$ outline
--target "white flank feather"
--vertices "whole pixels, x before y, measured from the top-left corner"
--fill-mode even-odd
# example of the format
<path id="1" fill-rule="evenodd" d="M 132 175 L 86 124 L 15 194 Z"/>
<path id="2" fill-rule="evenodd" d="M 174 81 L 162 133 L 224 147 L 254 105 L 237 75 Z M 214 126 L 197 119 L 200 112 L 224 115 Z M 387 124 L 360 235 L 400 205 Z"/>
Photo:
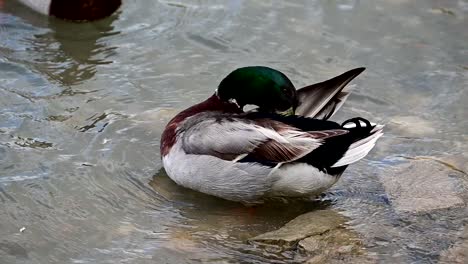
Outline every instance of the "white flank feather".
<path id="1" fill-rule="evenodd" d="M 383 125 L 378 125 L 372 130 L 373 134 L 350 145 L 349 149 L 346 152 L 343 157 L 330 167 L 339 167 L 351 164 L 358 161 L 366 156 L 375 145 L 377 140 L 383 135 Z"/>

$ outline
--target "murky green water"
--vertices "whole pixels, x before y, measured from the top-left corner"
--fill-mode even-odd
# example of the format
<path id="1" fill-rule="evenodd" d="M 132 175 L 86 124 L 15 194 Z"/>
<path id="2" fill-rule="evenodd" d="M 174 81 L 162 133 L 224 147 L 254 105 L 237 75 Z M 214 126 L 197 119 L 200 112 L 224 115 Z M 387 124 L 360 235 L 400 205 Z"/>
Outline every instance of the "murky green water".
<path id="1" fill-rule="evenodd" d="M 369 255 L 379 262 L 432 263 L 441 260 L 441 253 L 464 240 L 460 238 L 468 218 L 467 175 L 459 172 L 448 175 L 451 194 L 440 193 L 440 201 L 457 196 L 456 203 L 429 209 L 398 209 L 405 200 L 392 199 L 388 180 L 401 178 L 400 185 L 428 186 L 426 191 L 438 195 L 438 182 L 410 181 L 395 168 L 414 157 L 456 155 L 468 152 L 468 29 L 468 1 L 351 0 L 347 1 L 238 1 L 126 1 L 118 14 L 101 21 L 84 24 L 73 24 L 37 15 L 13 1 L 0 1 L 0 263 L 142 263 L 243 262 L 248 263 L 281 262 L 300 262 L 305 258 L 293 252 L 269 252 L 247 242 L 248 238 L 278 228 L 300 214 L 321 208 L 337 211 L 348 219 L 349 227 L 360 235 Z M 267 65 L 282 70 L 291 78 L 297 87 L 324 80 L 354 67 L 367 66 L 368 70 L 354 81 L 358 86 L 335 120 L 362 116 L 387 125 L 386 133 L 373 152 L 364 160 L 350 167 L 336 186 L 321 201 L 263 206 L 254 210 L 179 188 L 160 171 L 159 138 L 166 122 L 179 110 L 204 99 L 211 94 L 222 77 L 238 66 Z"/>

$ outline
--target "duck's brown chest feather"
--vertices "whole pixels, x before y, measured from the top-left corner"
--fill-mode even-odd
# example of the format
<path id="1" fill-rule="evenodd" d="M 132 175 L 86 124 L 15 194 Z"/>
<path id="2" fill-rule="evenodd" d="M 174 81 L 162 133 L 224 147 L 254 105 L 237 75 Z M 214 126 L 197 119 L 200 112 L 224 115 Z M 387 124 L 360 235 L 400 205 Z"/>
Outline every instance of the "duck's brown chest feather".
<path id="1" fill-rule="evenodd" d="M 176 115 L 167 125 L 161 137 L 160 148 L 161 158 L 167 155 L 174 144 L 175 144 L 177 131 L 176 131 L 180 124 L 188 118 L 199 113 L 209 111 L 217 111 L 225 113 L 242 113 L 243 111 L 235 104 L 221 101 L 215 94 L 208 99 L 185 110 Z"/>

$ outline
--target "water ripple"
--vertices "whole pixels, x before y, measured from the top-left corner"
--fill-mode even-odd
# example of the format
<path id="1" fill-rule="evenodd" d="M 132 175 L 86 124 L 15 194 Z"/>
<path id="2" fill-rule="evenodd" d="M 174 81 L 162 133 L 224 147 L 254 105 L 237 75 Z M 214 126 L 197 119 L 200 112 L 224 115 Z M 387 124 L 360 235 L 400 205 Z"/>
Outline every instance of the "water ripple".
<path id="1" fill-rule="evenodd" d="M 157 262 L 182 263 L 204 262 L 301 263 L 306 259 L 295 251 L 269 250 L 247 242 L 249 238 L 278 228 L 302 213 L 320 209 L 337 211 L 349 219 L 349 226 L 361 236 L 366 249 L 379 262 L 437 262 L 441 252 L 461 241 L 459 234 L 466 226 L 466 208 L 456 207 L 418 213 L 397 211 L 382 181 L 399 176 L 393 168 L 414 161 L 405 157 L 432 157 L 450 154 L 459 157 L 468 152 L 466 130 L 467 75 L 465 70 L 466 40 L 466 8 L 460 3 L 393 1 L 208 1 L 184 0 L 180 1 L 126 1 L 120 11 L 106 19 L 90 23 L 71 23 L 38 15 L 15 1 L 0 1 L 0 204 L 0 253 L 3 263 L 27 262 L 48 263 Z M 335 118 L 343 121 L 357 114 L 386 124 L 386 134 L 367 158 L 349 168 L 334 188 L 318 200 L 258 206 L 254 213 L 242 206 L 182 188 L 170 180 L 162 169 L 158 141 L 166 123 L 180 110 L 204 99 L 213 92 L 222 78 L 234 68 L 248 65 L 267 65 L 284 71 L 298 87 L 325 80 L 352 68 L 366 66 L 367 70 L 354 81 L 355 91 Z M 451 172 L 463 200 L 467 202 L 463 162 L 453 163 L 460 170 Z M 453 10 L 456 16 L 440 14 L 436 10 Z"/>

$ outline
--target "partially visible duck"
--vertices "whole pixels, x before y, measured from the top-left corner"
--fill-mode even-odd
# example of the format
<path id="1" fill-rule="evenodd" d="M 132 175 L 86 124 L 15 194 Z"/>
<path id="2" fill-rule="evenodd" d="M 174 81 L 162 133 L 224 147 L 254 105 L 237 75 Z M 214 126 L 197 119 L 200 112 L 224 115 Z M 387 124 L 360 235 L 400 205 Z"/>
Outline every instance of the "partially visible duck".
<path id="1" fill-rule="evenodd" d="M 115 12 L 121 6 L 121 0 L 49 0 L 19 0 L 21 3 L 42 14 L 54 16 L 62 19 L 78 21 L 90 21 L 106 17 Z"/>
<path id="2" fill-rule="evenodd" d="M 266 67 L 255 66 L 237 69 L 222 80 L 214 94 L 206 100 L 181 112 L 170 121 L 163 132 L 161 140 L 161 157 L 168 176 L 178 184 L 185 187 L 222 198 L 247 204 L 259 203 L 271 197 L 309 197 L 317 195 L 331 187 L 339 178 L 347 166 L 365 157 L 383 134 L 381 125 L 374 125 L 362 118 L 353 118 L 341 124 L 326 120 L 336 112 L 348 96 L 344 86 L 365 69 L 363 68 L 354 69 L 330 80 L 296 90 L 293 84 L 282 72 Z M 258 107 L 258 112 L 243 112 L 245 105 L 254 105 Z"/>

